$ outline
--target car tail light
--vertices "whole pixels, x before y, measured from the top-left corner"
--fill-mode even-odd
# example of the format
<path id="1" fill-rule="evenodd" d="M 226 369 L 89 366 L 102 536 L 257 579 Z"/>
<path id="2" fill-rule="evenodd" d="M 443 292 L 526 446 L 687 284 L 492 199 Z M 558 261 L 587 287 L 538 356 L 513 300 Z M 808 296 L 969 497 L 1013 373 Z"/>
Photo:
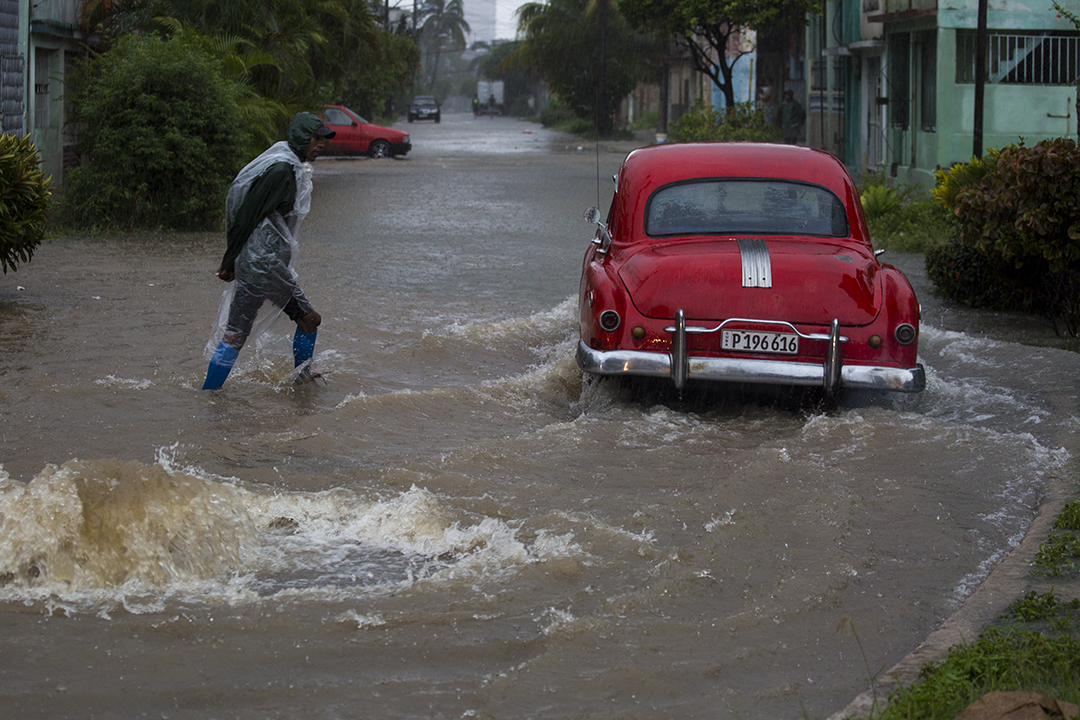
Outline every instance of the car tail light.
<path id="1" fill-rule="evenodd" d="M 614 332 L 620 325 L 621 319 L 618 313 L 613 310 L 605 310 L 600 314 L 598 319 L 600 327 L 607 332 Z"/>
<path id="2" fill-rule="evenodd" d="M 911 324 L 903 323 L 895 327 L 894 336 L 899 343 L 903 345 L 909 345 L 915 341 L 917 333 L 915 328 Z"/>

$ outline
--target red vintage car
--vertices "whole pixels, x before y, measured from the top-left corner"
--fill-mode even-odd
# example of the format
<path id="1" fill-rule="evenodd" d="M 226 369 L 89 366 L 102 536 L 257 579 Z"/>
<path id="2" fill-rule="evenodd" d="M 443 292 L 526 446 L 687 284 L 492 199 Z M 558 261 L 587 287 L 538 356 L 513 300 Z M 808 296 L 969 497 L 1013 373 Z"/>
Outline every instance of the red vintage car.
<path id="1" fill-rule="evenodd" d="M 324 106 L 320 114 L 324 124 L 336 133 L 334 138 L 330 140 L 329 149 L 322 155 L 366 155 L 373 158 L 382 158 L 405 155 L 411 150 L 411 143 L 409 135 L 401 131 L 372 124 L 343 105 Z"/>
<path id="2" fill-rule="evenodd" d="M 808 148 L 773 144 L 721 143 L 664 145 L 634 150 L 625 160 L 616 177 L 616 191 L 605 223 L 596 208 L 587 209 L 585 218 L 599 227 L 585 255 L 579 293 L 580 329 L 577 362 L 584 371 L 597 375 L 669 378 L 679 390 L 694 380 L 820 387 L 829 396 L 844 388 L 915 392 L 925 389 L 925 369 L 917 362 L 920 307 L 909 281 L 897 268 L 879 262 L 871 243 L 857 188 L 843 165 L 830 154 Z"/>

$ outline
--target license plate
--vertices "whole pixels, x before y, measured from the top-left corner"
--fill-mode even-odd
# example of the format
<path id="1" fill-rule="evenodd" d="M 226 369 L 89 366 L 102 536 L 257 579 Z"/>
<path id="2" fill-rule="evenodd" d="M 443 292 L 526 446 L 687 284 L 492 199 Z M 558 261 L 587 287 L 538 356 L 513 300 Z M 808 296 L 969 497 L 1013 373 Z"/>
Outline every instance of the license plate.
<path id="1" fill-rule="evenodd" d="M 799 337 L 795 334 L 762 332 L 734 330 L 722 330 L 722 349 L 732 351 L 784 354 L 797 354 Z"/>

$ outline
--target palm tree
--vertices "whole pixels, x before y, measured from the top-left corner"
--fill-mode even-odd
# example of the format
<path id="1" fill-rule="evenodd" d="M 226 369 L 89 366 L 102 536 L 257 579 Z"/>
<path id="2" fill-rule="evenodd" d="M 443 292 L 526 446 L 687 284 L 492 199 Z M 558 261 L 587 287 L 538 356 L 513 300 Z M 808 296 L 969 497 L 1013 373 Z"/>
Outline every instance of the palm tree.
<path id="1" fill-rule="evenodd" d="M 431 71 L 429 87 L 434 87 L 442 50 L 463 50 L 466 44 L 465 35 L 471 28 L 464 18 L 463 0 L 426 0 L 418 13 L 422 19 L 421 36 L 430 51 L 434 51 L 434 61 L 431 65 Z"/>

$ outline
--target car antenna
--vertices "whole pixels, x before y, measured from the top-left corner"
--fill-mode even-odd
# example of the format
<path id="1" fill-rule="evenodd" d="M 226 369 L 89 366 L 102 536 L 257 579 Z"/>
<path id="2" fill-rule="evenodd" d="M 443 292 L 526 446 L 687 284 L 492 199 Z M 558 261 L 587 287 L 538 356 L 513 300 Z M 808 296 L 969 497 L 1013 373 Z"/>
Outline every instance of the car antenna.
<path id="1" fill-rule="evenodd" d="M 600 197 L 600 173 L 599 150 L 599 135 L 595 142 L 596 179 L 596 192 L 597 198 L 596 207 L 600 208 L 601 204 Z"/>

